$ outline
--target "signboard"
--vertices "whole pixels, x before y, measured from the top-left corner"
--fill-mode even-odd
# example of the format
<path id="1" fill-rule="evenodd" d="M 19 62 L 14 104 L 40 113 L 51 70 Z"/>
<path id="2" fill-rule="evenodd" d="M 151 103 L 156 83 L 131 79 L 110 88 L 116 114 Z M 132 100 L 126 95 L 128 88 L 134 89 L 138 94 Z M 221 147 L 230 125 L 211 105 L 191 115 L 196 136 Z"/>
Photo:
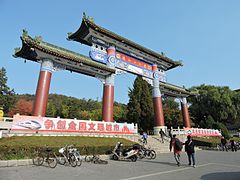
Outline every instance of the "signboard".
<path id="1" fill-rule="evenodd" d="M 113 65 L 115 67 L 122 70 L 138 75 L 140 75 L 147 78 L 151 79 L 155 78 L 153 77 L 154 75 L 152 69 L 152 65 L 143 61 L 144 60 L 139 59 L 135 57 L 118 52 L 116 52 L 116 56 L 114 61 L 113 61 L 108 62 Z M 105 48 L 94 44 L 91 48 L 89 55 L 93 60 L 104 64 L 107 64 L 108 58 L 107 53 Z M 162 70 L 154 74 L 157 75 L 159 79 L 159 81 L 166 82 L 166 75 L 164 71 Z"/>
<path id="2" fill-rule="evenodd" d="M 15 115 L 13 118 L 13 122 L 11 130 L 19 131 L 23 131 L 56 132 L 66 132 L 87 133 L 92 133 L 113 134 L 136 134 L 137 132 L 137 126 L 136 128 L 132 122 L 132 124 L 122 123 L 116 123 L 99 121 L 83 120 L 71 119 L 51 118 L 45 117 L 29 116 L 25 116 Z"/>
<path id="3" fill-rule="evenodd" d="M 209 129 L 193 128 L 184 128 L 185 133 L 186 135 L 197 136 L 221 136 L 221 132 L 218 130 L 213 129 Z"/>

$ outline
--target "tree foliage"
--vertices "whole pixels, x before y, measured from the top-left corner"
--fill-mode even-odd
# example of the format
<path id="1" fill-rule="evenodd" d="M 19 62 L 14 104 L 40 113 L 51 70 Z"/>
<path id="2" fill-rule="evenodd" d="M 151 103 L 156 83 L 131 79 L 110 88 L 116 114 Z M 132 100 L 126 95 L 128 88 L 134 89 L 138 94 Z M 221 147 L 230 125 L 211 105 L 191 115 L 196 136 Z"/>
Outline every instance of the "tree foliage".
<path id="1" fill-rule="evenodd" d="M 152 100 L 151 91 L 150 87 L 147 82 L 142 79 L 141 77 L 137 77 L 134 82 L 133 88 L 129 90 L 129 102 L 127 106 L 128 111 L 127 116 L 128 121 L 131 122 L 136 123 L 139 125 L 139 129 L 144 131 L 153 129 L 154 124 L 153 113 L 153 105 Z"/>
<path id="2" fill-rule="evenodd" d="M 212 125 L 213 127 L 214 122 L 218 122 L 222 123 L 226 125 L 229 124 L 233 124 L 238 121 L 239 121 L 240 113 L 240 92 L 233 91 L 228 88 L 230 87 L 222 87 L 207 85 L 201 85 L 199 86 L 191 88 L 193 89 L 197 89 L 199 93 L 197 96 L 188 98 L 188 102 L 189 101 L 191 105 L 189 109 L 193 117 L 194 123 L 202 127 L 207 127 L 211 128 Z"/>
<path id="3" fill-rule="evenodd" d="M 8 113 L 10 108 L 12 107 L 15 102 L 16 99 L 15 98 L 14 94 L 15 94 L 13 89 L 10 89 L 7 85 L 7 81 L 8 79 L 6 74 L 6 70 L 5 68 L 1 68 L 0 71 L 0 101 L 1 99 L 0 104 L 0 106 L 3 107 L 3 110 L 6 115 Z"/>
<path id="4" fill-rule="evenodd" d="M 168 128 L 173 127 L 173 128 L 177 128 L 179 126 L 183 126 L 183 121 L 180 109 L 179 108 L 179 103 L 175 101 L 175 98 L 171 97 L 164 96 L 162 103 L 163 103 L 163 108 L 165 124 Z"/>
<path id="5" fill-rule="evenodd" d="M 24 99 L 19 99 L 16 103 L 14 107 L 12 107 L 8 113 L 8 117 L 9 115 L 10 117 L 18 113 L 22 115 L 30 115 L 28 116 L 32 115 L 33 105 L 33 101 L 28 101 Z"/>

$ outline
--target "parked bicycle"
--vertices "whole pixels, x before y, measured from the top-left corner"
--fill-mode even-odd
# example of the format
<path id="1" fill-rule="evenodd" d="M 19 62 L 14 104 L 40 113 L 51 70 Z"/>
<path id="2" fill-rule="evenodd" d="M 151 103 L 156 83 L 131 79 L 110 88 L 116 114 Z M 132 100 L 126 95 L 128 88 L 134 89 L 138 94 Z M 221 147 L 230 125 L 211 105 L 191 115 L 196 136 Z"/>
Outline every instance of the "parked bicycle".
<path id="1" fill-rule="evenodd" d="M 81 157 L 79 150 L 78 152 L 77 148 L 74 148 L 70 146 L 68 150 L 68 151 L 74 155 L 77 162 L 77 166 L 81 166 L 82 164 L 82 155 Z"/>
<path id="2" fill-rule="evenodd" d="M 141 159 L 146 158 L 151 159 L 155 159 L 156 157 L 156 152 L 152 149 L 150 147 L 146 147 L 138 144 L 133 145 L 136 146 L 137 146 L 139 150 L 138 155 L 139 158 Z"/>
<path id="3" fill-rule="evenodd" d="M 72 147 L 72 145 L 67 145 L 59 149 L 59 151 L 58 160 L 59 164 L 64 165 L 67 163 L 69 163 L 72 167 L 76 167 L 78 163 L 77 160 L 76 156 L 75 155 L 71 149 Z"/>
<path id="4" fill-rule="evenodd" d="M 54 168 L 57 166 L 57 159 L 55 153 L 50 148 L 46 147 L 47 148 L 41 149 L 40 148 L 35 151 L 32 159 L 34 165 L 39 166 L 43 164 L 45 162 L 47 163 L 49 167 Z"/>
<path id="5" fill-rule="evenodd" d="M 83 148 L 83 151 L 87 152 L 86 153 L 85 159 L 84 157 L 85 162 L 93 162 L 95 164 L 108 164 L 108 161 L 100 159 L 99 155 L 95 155 L 95 154 L 90 155 L 89 150 L 85 145 Z"/>

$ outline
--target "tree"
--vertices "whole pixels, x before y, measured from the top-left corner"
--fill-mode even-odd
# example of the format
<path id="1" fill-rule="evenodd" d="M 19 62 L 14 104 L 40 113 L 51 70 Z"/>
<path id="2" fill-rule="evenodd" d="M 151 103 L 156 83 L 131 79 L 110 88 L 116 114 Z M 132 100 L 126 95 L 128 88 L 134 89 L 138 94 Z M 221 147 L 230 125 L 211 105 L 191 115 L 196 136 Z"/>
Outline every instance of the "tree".
<path id="1" fill-rule="evenodd" d="M 137 77 L 134 82 L 133 89 L 129 89 L 129 102 L 127 106 L 128 111 L 127 116 L 128 123 L 129 122 L 137 123 L 139 125 L 139 129 L 144 131 L 153 129 L 154 124 L 153 117 L 153 107 L 151 93 L 150 87 L 147 82 L 142 79 L 141 77 Z"/>
<path id="2" fill-rule="evenodd" d="M 240 110 L 240 96 L 239 92 L 232 91 L 227 87 L 222 87 L 207 85 L 202 85 L 197 87 L 193 87 L 190 89 L 197 89 L 200 95 L 196 96 L 187 98 L 191 105 L 190 105 L 189 109 L 191 113 L 194 118 L 194 121 L 196 125 L 201 125 L 201 127 L 205 127 L 209 126 L 209 122 L 205 122 L 208 120 L 209 121 L 213 121 L 208 117 L 211 116 L 215 122 L 220 122 L 226 125 L 226 124 L 231 123 L 231 124 L 239 120 Z"/>
<path id="3" fill-rule="evenodd" d="M 176 128 L 183 125 L 183 122 L 181 114 L 179 107 L 179 105 L 175 100 L 173 97 L 168 97 L 164 96 L 163 99 L 163 104 L 164 118 L 165 124 L 168 128 L 172 127 Z"/>
<path id="4" fill-rule="evenodd" d="M 139 126 L 140 122 L 141 111 L 140 104 L 140 88 L 141 90 L 140 84 L 141 80 L 140 78 L 136 78 L 134 82 L 133 87 L 131 90 L 129 87 L 129 94 L 128 92 L 129 100 L 129 101 L 127 105 L 128 112 L 127 115 L 127 121 L 130 122 L 137 123 Z"/>
<path id="5" fill-rule="evenodd" d="M 9 111 L 9 110 L 14 104 L 16 102 L 14 90 L 9 88 L 7 85 L 7 81 L 8 79 L 6 75 L 6 71 L 5 68 L 1 68 L 0 71 L 0 100 L 1 98 L 0 106 L 2 106 L 5 113 L 6 115 Z"/>
<path id="6" fill-rule="evenodd" d="M 32 115 L 33 105 L 33 101 L 27 101 L 24 99 L 19 99 L 13 108 L 11 108 L 8 114 L 8 116 L 12 116 L 18 113 L 21 115 L 25 115 L 30 116 Z"/>

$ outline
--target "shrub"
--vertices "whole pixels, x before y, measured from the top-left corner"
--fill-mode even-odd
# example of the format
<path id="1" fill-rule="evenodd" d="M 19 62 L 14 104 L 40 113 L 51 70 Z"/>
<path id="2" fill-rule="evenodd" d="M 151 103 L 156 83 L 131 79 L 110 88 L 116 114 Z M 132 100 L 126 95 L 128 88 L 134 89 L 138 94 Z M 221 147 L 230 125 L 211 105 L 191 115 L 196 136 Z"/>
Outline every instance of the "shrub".
<path id="1" fill-rule="evenodd" d="M 112 151 L 116 143 L 120 141 L 127 147 L 128 147 L 136 143 L 134 142 L 120 138 L 114 138 L 92 137 L 82 137 L 76 136 L 60 137 L 48 136 L 50 137 L 42 136 L 32 136 L 30 137 L 16 137 L 4 138 L 0 139 L 0 160 L 21 159 L 27 159 L 32 158 L 33 154 L 36 149 L 43 148 L 47 147 L 52 149 L 53 151 L 57 153 L 59 149 L 67 144 L 73 144 L 79 150 L 82 155 L 90 154 L 105 154 L 108 152 Z"/>

